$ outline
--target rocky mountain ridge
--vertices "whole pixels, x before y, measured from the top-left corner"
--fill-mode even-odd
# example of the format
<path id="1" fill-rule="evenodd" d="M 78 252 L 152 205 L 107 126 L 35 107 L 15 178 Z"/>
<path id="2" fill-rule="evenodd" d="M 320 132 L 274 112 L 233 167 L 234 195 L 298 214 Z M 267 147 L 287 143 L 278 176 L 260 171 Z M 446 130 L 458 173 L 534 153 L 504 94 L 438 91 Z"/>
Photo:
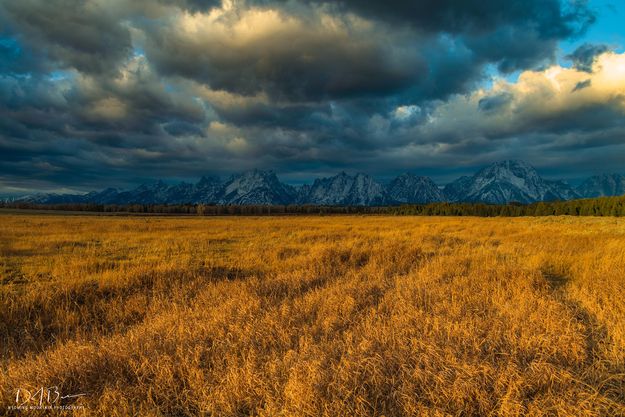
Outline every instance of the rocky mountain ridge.
<path id="1" fill-rule="evenodd" d="M 589 178 L 576 188 L 563 181 L 554 181 L 543 179 L 532 166 L 522 161 L 509 160 L 494 163 L 480 170 L 472 176 L 463 176 L 442 188 L 438 186 L 429 178 L 406 173 L 385 184 L 364 173 L 352 175 L 342 172 L 334 176 L 315 180 L 312 184 L 296 187 L 281 182 L 273 171 L 251 170 L 232 176 L 224 181 L 216 177 L 202 177 L 196 184 L 184 183 L 169 185 L 162 181 L 142 185 L 132 190 L 120 190 L 113 188 L 81 194 L 38 194 L 19 198 L 14 201 L 39 204 L 80 203 L 111 204 L 192 204 L 245 205 L 276 205 L 299 204 L 348 206 L 365 206 L 411 204 L 425 204 L 435 202 L 480 202 L 492 204 L 503 204 L 511 202 L 528 203 L 625 194 L 625 176 L 616 174 L 598 176 Z"/>

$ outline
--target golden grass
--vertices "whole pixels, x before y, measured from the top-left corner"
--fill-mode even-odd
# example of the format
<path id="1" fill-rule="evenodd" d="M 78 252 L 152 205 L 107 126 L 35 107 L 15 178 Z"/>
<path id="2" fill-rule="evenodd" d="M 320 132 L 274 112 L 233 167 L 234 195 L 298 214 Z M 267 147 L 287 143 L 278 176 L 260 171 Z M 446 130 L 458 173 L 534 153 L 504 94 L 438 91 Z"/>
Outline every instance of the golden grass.
<path id="1" fill-rule="evenodd" d="M 518 416 L 523 415 L 610 416 L 625 415 L 625 218 L 518 218 L 512 219 L 377 217 L 208 218 L 133 218 L 0 215 L 0 415 L 15 403 L 16 390 L 58 385 L 61 394 L 84 393 L 88 396 L 66 402 L 85 406 L 70 412 L 76 415 L 215 416 Z"/>

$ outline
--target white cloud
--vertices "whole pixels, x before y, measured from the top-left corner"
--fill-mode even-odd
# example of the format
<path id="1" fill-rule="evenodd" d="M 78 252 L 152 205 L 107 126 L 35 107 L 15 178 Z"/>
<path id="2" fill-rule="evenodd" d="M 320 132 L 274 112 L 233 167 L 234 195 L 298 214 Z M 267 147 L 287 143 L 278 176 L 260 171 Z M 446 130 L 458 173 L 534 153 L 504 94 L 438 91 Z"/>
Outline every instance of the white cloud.
<path id="1" fill-rule="evenodd" d="M 529 131 L 548 131 L 551 126 L 544 121 L 563 118 L 585 109 L 596 108 L 625 113 L 625 54 L 606 53 L 598 57 L 594 67 L 594 73 L 589 73 L 559 66 L 553 66 L 542 71 L 524 71 L 515 83 L 502 79 L 496 80 L 491 88 L 477 90 L 469 95 L 457 95 L 439 106 L 430 114 L 429 122 L 419 127 L 419 133 L 436 138 L 441 141 L 454 141 L 474 137 L 506 137 Z M 485 111 L 479 103 L 485 100 L 493 100 L 495 107 L 490 111 Z M 570 125 L 570 129 L 575 129 L 579 126 L 573 121 Z M 500 104 L 494 99 L 506 97 Z M 587 86 L 580 89 L 582 83 Z M 576 122 L 583 123 L 584 119 Z"/>

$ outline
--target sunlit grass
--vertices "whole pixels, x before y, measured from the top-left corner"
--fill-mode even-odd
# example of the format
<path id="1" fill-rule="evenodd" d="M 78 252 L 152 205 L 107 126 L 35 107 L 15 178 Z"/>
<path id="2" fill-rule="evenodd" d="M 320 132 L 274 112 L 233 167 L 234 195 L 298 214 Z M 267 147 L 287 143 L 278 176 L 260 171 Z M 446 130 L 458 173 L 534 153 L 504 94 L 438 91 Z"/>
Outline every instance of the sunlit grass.
<path id="1" fill-rule="evenodd" d="M 84 393 L 88 396 L 65 402 L 85 405 L 76 415 L 346 416 L 543 415 L 604 416 L 625 415 L 625 218 L 520 218 L 512 219 L 377 217 L 199 218 L 132 218 L 1 215 L 0 220 L 0 335 L 1 339 L 0 414 L 15 403 L 15 389 L 57 386 L 63 394 Z"/>

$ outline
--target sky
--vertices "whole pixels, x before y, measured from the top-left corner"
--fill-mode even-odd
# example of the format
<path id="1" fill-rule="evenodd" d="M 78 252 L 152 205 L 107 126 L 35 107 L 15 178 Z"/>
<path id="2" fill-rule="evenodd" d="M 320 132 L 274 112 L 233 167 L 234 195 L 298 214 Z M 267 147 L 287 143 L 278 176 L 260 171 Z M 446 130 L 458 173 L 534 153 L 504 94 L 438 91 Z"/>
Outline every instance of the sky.
<path id="1" fill-rule="evenodd" d="M 534 165 L 543 176 L 573 181 L 600 173 L 625 173 L 625 48 L 625 6 L 621 0 L 378 0 L 0 0 L 0 196 L 40 192 L 77 192 L 114 186 L 125 188 L 156 179 L 193 181 L 204 175 L 226 176 L 249 169 L 273 169 L 282 180 L 295 185 L 340 172 L 366 172 L 383 181 L 405 172 L 428 175 L 441 185 L 498 160 L 519 159 Z"/>

